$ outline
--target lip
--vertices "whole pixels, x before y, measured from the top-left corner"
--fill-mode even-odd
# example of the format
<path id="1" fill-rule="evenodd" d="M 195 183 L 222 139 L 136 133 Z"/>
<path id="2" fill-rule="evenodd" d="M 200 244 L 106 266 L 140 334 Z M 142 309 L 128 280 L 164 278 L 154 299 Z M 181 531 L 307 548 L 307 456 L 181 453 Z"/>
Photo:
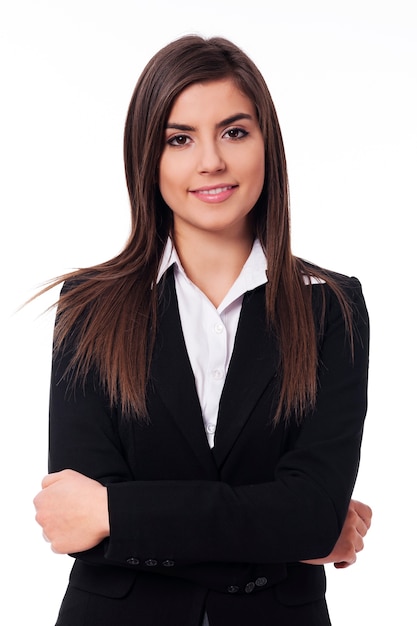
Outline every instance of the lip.
<path id="1" fill-rule="evenodd" d="M 235 191 L 238 187 L 238 185 L 225 184 L 221 185 L 206 186 L 195 189 L 190 190 L 190 193 L 195 197 L 204 202 L 209 203 L 215 203 L 222 202 L 228 199 Z"/>

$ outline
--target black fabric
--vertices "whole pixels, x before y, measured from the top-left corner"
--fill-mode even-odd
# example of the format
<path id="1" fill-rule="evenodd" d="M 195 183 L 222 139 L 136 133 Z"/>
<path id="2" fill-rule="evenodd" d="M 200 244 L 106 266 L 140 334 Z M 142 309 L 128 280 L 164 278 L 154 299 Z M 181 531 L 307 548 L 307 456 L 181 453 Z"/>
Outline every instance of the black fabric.
<path id="1" fill-rule="evenodd" d="M 301 426 L 271 425 L 279 389 L 278 351 L 265 326 L 264 286 L 245 295 L 234 350 L 221 398 L 214 450 L 208 446 L 192 372 L 183 339 L 172 275 L 165 280 L 160 312 L 158 333 L 148 393 L 150 423 L 124 419 L 117 409 L 110 409 L 92 372 L 84 387 L 69 391 L 62 376 L 66 366 L 66 354 L 57 355 L 52 372 L 50 415 L 50 471 L 72 468 L 108 485 L 111 537 L 92 550 L 78 554 L 57 624 L 61 626 L 167 625 L 200 626 L 206 606 L 211 626 L 328 625 L 323 567 L 297 563 L 302 560 L 326 556 L 331 551 L 342 527 L 356 477 L 366 405 L 368 353 L 368 317 L 358 280 L 348 279 L 354 310 L 355 334 L 355 358 L 352 362 L 340 306 L 326 285 L 311 285 L 315 312 L 319 318 L 326 293 L 325 331 L 320 339 L 319 393 L 315 412 L 306 416 Z"/>

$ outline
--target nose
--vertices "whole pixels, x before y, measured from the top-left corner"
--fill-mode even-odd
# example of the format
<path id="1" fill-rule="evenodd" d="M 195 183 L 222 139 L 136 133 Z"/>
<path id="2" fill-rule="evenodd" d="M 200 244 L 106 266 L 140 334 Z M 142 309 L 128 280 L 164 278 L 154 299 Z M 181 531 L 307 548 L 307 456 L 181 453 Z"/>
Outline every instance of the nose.
<path id="1" fill-rule="evenodd" d="M 214 141 L 205 141 L 200 144 L 199 153 L 198 169 L 199 173 L 204 174 L 217 173 L 223 171 L 226 166 L 219 145 Z"/>

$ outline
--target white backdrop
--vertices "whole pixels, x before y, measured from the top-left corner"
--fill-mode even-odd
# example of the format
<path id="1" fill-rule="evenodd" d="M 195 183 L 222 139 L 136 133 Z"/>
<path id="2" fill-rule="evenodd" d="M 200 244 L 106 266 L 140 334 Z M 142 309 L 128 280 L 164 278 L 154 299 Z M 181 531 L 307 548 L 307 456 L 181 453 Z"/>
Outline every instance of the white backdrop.
<path id="1" fill-rule="evenodd" d="M 293 249 L 296 254 L 335 270 L 361 278 L 372 322 L 372 335 L 369 408 L 360 473 L 354 496 L 373 505 L 374 524 L 356 565 L 343 572 L 328 568 L 328 599 L 335 626 L 379 624 L 417 624 L 412 602 L 415 593 L 414 548 L 415 465 L 413 436 L 415 421 L 415 272 L 411 257 L 416 201 L 416 90 L 417 24 L 412 12 L 412 0 L 326 0 L 211 0 L 210 4 L 184 0 L 151 2 L 135 0 L 0 0 L 0 175 L 2 298 L 1 316 L 2 386 L 1 467 L 1 546 L 3 581 L 0 621 L 8 626 L 53 625 L 66 584 L 71 558 L 52 554 L 34 520 L 32 500 L 47 469 L 47 421 L 52 315 L 37 317 L 58 295 L 50 294 L 17 314 L 15 310 L 44 281 L 70 269 L 103 261 L 120 251 L 128 234 L 129 214 L 122 159 L 122 133 L 127 106 L 138 75 L 151 55 L 172 39 L 189 32 L 226 36 L 245 49 L 262 70 L 276 103 L 288 156 L 292 204 Z"/>

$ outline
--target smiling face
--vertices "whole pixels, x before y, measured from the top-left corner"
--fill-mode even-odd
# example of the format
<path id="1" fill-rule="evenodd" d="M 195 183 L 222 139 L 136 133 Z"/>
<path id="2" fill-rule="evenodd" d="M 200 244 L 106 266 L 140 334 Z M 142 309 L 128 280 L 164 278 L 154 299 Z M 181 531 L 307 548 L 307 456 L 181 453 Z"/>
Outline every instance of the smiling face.
<path id="1" fill-rule="evenodd" d="M 159 174 L 159 184 L 162 197 L 173 212 L 174 226 L 174 236 L 187 236 L 199 231 L 246 237 L 251 230 L 249 214 L 260 196 L 264 182 L 265 165 L 264 160 L 264 142 L 258 122 L 254 105 L 250 99 L 240 91 L 231 78 L 212 82 L 193 84 L 180 93 L 174 103 L 167 123 L 165 145 L 160 161 Z"/>

